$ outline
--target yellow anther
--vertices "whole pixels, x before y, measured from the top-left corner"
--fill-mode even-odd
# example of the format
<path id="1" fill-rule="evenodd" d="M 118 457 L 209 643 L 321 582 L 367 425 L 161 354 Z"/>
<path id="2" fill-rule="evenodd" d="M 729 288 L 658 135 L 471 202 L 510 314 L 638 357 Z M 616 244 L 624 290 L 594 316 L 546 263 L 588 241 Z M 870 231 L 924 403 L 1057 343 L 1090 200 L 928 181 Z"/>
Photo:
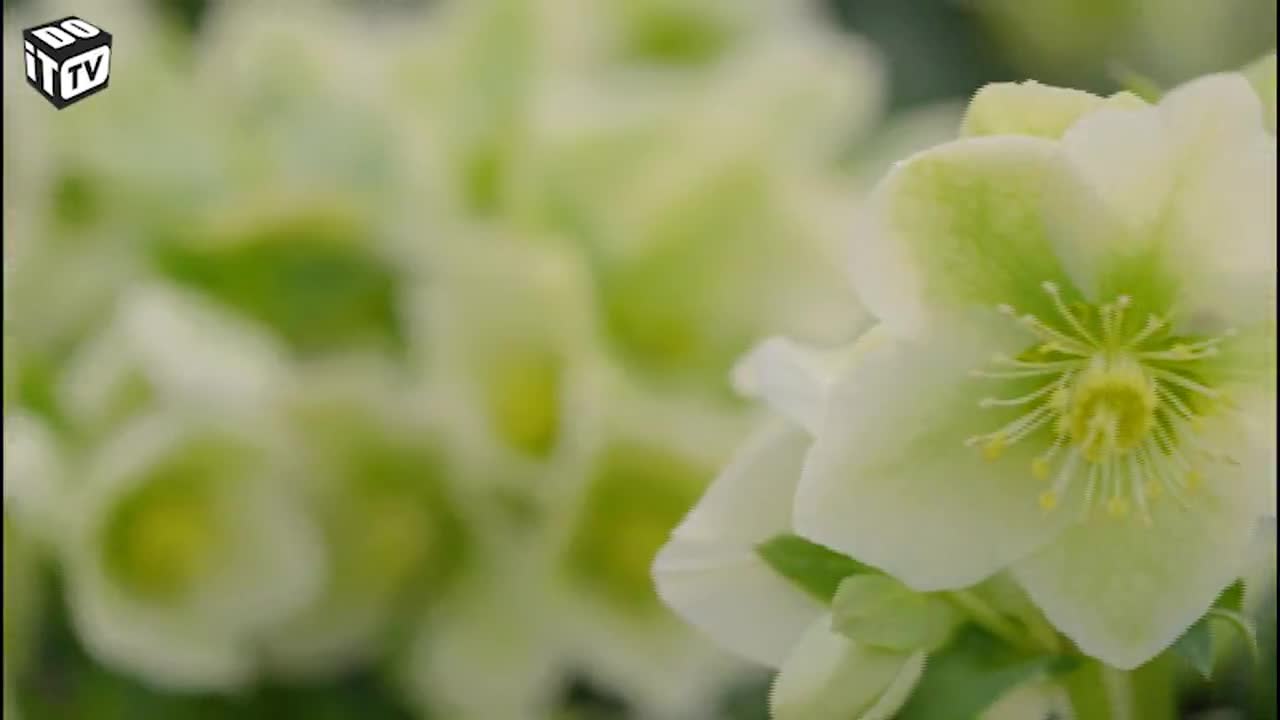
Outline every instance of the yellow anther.
<path id="1" fill-rule="evenodd" d="M 1110 498 L 1107 504 L 1107 510 L 1110 515 L 1116 518 L 1122 518 L 1127 516 L 1130 510 L 1130 506 L 1129 502 L 1126 498 L 1117 495 Z"/>
<path id="2" fill-rule="evenodd" d="M 1007 441 L 1003 435 L 997 434 L 985 443 L 982 450 L 984 458 L 990 461 L 995 461 L 1000 457 L 1007 446 Z"/>
<path id="3" fill-rule="evenodd" d="M 1058 504 L 1058 499 L 1057 494 L 1052 491 L 1045 491 L 1039 495 L 1038 501 L 1041 509 L 1047 512 L 1056 508 Z"/>
<path id="4" fill-rule="evenodd" d="M 1202 473 L 1196 470 L 1193 470 L 1187 473 L 1186 480 L 1188 490 L 1195 491 L 1201 488 L 1204 483 L 1204 477 Z"/>
<path id="5" fill-rule="evenodd" d="M 1033 460 L 1031 464 L 1031 468 L 1033 476 L 1042 481 L 1048 479 L 1050 472 L 1050 464 L 1045 458 L 1039 457 Z"/>
<path id="6" fill-rule="evenodd" d="M 1188 422 L 1193 431 L 1202 432 L 1205 428 L 1206 424 L 1204 420 L 1201 416 L 1195 416 Z"/>

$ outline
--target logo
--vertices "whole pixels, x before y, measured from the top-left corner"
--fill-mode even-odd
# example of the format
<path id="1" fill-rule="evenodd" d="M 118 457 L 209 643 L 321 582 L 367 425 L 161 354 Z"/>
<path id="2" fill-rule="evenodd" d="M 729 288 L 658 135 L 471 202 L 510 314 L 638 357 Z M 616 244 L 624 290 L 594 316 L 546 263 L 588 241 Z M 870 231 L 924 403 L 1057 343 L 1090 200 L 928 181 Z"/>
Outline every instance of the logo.
<path id="1" fill-rule="evenodd" d="M 109 84 L 112 35 L 80 18 L 73 16 L 23 31 L 27 82 L 59 110 L 105 89 Z"/>

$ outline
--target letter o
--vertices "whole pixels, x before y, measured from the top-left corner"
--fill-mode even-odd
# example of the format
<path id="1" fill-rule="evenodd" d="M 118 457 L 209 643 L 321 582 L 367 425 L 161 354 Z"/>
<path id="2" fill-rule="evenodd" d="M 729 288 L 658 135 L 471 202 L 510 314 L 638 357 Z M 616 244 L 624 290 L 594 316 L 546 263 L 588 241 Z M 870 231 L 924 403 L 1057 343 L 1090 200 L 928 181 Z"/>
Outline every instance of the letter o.
<path id="1" fill-rule="evenodd" d="M 99 34 L 100 30 L 94 26 L 78 18 L 71 18 L 61 23 L 60 26 L 70 33 L 80 38 L 85 39 L 93 37 Z"/>

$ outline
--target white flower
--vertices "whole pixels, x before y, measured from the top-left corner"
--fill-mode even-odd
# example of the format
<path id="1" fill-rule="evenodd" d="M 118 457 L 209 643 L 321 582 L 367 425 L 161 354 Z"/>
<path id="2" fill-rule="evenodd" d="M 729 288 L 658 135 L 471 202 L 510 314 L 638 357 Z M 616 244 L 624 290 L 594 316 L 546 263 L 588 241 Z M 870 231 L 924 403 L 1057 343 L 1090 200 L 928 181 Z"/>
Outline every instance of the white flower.
<path id="1" fill-rule="evenodd" d="M 259 636 L 302 606 L 318 588 L 324 569 L 316 534 L 287 489 L 281 459 L 262 441 L 273 433 L 244 419 L 236 423 L 195 419 L 181 412 L 160 412 L 137 418 L 85 459 L 83 483 L 67 500 L 68 533 L 59 546 L 72 618 L 81 639 L 98 661 L 136 673 L 157 686 L 178 689 L 228 689 L 243 685 L 255 675 Z"/>
<path id="2" fill-rule="evenodd" d="M 879 186 L 870 225 L 854 244 L 854 269 L 860 295 L 892 341 L 869 353 L 834 382 L 823 423 L 797 488 L 795 522 L 798 533 L 884 570 L 920 592 L 966 587 L 1008 567 L 1049 619 L 1086 652 L 1120 668 L 1134 668 L 1171 644 L 1234 578 L 1259 517 L 1274 513 L 1274 472 L 1276 149 L 1254 92 L 1239 75 L 1210 76 L 1173 91 L 1155 108 L 1065 103 L 1062 138 L 1030 137 L 1046 125 L 1030 113 L 1028 134 L 1007 122 L 999 135 L 971 136 L 925 151 L 898 165 Z M 997 100 L 1011 111 L 1045 108 L 1042 87 L 981 92 L 969 114 L 978 118 Z"/>
<path id="3" fill-rule="evenodd" d="M 304 369 L 275 391 L 287 435 L 307 462 L 306 471 L 294 479 L 295 503 L 316 523 L 323 537 L 327 574 L 320 591 L 290 619 L 270 632 L 263 651 L 271 670 L 290 676 L 309 678 L 341 672 L 359 664 L 379 661 L 390 647 L 396 619 L 436 603 L 475 554 L 458 496 L 458 464 L 446 448 L 437 409 L 410 391 L 405 378 L 379 356 L 342 359 Z"/>
<path id="4" fill-rule="evenodd" d="M 154 685 L 179 689 L 227 689 L 245 684 L 255 676 L 264 633 L 307 603 L 321 585 L 325 569 L 319 536 L 297 500 L 293 484 L 300 468 L 263 402 L 269 389 L 287 376 L 280 349 L 272 341 L 196 297 L 159 285 L 144 285 L 127 292 L 115 317 L 66 367 L 56 396 L 70 430 L 63 472 L 36 479 L 53 498 L 38 505 L 50 507 L 38 517 L 60 560 L 73 622 L 86 647 L 100 662 L 138 674 Z"/>

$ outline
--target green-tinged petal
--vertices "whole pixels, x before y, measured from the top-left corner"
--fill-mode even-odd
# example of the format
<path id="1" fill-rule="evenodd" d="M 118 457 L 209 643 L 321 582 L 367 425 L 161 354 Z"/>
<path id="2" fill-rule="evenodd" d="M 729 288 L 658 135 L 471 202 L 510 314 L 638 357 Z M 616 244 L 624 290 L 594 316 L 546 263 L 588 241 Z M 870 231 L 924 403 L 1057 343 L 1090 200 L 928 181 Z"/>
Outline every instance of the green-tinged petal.
<path id="1" fill-rule="evenodd" d="M 1075 122 L 1088 113 L 1099 108 L 1136 108 L 1147 105 L 1142 99 L 1125 91 L 1106 98 L 1079 90 L 1042 85 L 1032 80 L 1019 83 L 992 83 L 979 90 L 967 109 L 961 129 L 961 136 L 1006 135 L 1028 135 L 1058 140 Z"/>
<path id="2" fill-rule="evenodd" d="M 1263 106 L 1266 126 L 1273 134 L 1276 129 L 1277 57 L 1274 52 L 1248 66 L 1243 72 L 1258 94 Z"/>
<path id="3" fill-rule="evenodd" d="M 1175 89 L 1155 108 L 1131 111 L 1101 110 L 1081 120 L 1063 139 L 1063 149 L 1086 188 L 1063 189 L 1053 213 L 1064 258 L 1079 287 L 1095 301 L 1106 302 L 1121 294 L 1133 296 L 1140 312 L 1175 313 L 1189 331 L 1202 332 L 1253 324 L 1274 317 L 1276 252 L 1276 139 L 1263 129 L 1258 98 L 1240 75 L 1214 75 Z M 1097 202 L 1105 204 L 1105 214 L 1098 211 Z"/>
<path id="4" fill-rule="evenodd" d="M 1009 303 L 1023 312 L 1054 312 L 1040 284 L 1046 281 L 1061 282 L 1066 278 L 1055 257 L 1043 211 L 1047 194 L 1054 191 L 1067 171 L 1055 142 L 1032 137 L 1000 136 L 959 140 L 925 151 L 897 166 L 875 190 L 871 215 L 853 245 L 853 276 L 862 301 L 877 318 L 896 327 L 918 328 L 939 312 L 975 306 L 993 307 Z"/>
<path id="5" fill-rule="evenodd" d="M 924 670 L 924 652 L 906 653 L 873 649 L 861 645 L 833 631 L 830 626 L 830 616 L 823 615 L 813 622 L 788 657 L 774 683 L 769 701 L 774 720 L 889 720 L 906 700 Z"/>
<path id="6" fill-rule="evenodd" d="M 1032 460 L 1042 448 L 1024 442 L 1008 446 L 998 461 L 987 461 L 980 449 L 965 444 L 968 438 L 996 428 L 1018 416 L 1017 409 L 980 408 L 979 403 L 989 388 L 968 373 L 983 364 L 992 352 L 1016 352 L 1024 341 L 998 322 L 967 318 L 933 330 L 925 340 L 896 340 L 869 351 L 832 387 L 825 424 L 808 458 L 798 490 L 795 520 L 797 533 L 884 570 L 920 592 L 970 586 L 1049 541 L 1071 517 L 1065 509 L 1046 515 L 1039 510 L 1037 498 L 1045 486 L 1032 475 Z"/>
<path id="7" fill-rule="evenodd" d="M 735 389 L 743 395 L 763 401 L 773 410 L 812 433 L 817 432 L 821 419 L 824 400 L 828 387 L 843 367 L 853 360 L 855 348 L 865 349 L 875 344 L 867 339 L 838 348 L 818 348 L 780 337 L 765 340 L 746 355 L 734 368 L 733 377 Z M 884 334 L 873 329 L 867 333 Z"/>
<path id="8" fill-rule="evenodd" d="M 1014 565 L 1013 574 L 1052 623 L 1086 653 L 1120 669 L 1133 669 L 1167 648 L 1210 607 L 1221 592 L 1239 577 L 1257 527 L 1265 490 L 1254 476 L 1263 474 L 1269 449 L 1230 423 L 1216 422 L 1204 431 L 1204 444 L 1228 455 L 1203 467 L 1204 481 L 1183 498 L 1187 506 L 1169 496 L 1149 499 L 1150 525 L 1133 516 L 1118 519 L 1099 512 L 1068 528 L 1052 543 Z"/>
<path id="9" fill-rule="evenodd" d="M 685 620 L 702 630 L 722 645 L 757 662 L 778 667 L 795 641 L 821 610 L 817 601 L 770 568 L 755 550 L 757 545 L 790 530 L 791 502 L 810 438 L 797 427 L 776 421 L 756 432 L 740 451 L 678 528 L 654 561 L 653 574 L 660 597 Z"/>

